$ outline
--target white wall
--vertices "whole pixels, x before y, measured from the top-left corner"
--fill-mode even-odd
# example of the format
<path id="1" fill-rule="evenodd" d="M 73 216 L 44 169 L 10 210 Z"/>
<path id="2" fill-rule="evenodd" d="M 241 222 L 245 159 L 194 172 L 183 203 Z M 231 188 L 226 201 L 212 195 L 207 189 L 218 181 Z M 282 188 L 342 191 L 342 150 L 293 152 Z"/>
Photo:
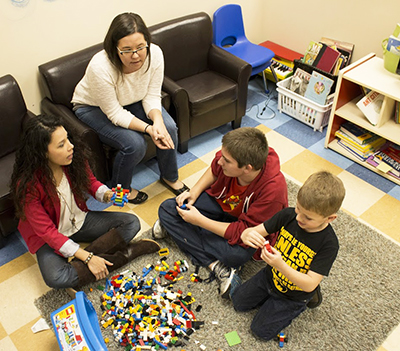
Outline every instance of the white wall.
<path id="1" fill-rule="evenodd" d="M 38 85 L 38 65 L 102 41 L 112 19 L 118 14 L 125 11 L 138 12 L 143 18 L 148 26 L 169 19 L 200 11 L 206 12 L 211 16 L 216 9 L 232 1 L 214 0 L 195 1 L 191 0 L 153 0 L 147 1 L 119 0 L 0 0 L 0 76 L 11 73 L 20 85 L 28 107 L 32 112 L 39 113 L 41 96 Z M 305 51 L 310 40 L 317 40 L 322 36 L 330 37 L 355 43 L 354 59 L 357 59 L 372 51 L 382 58 L 381 40 L 391 34 L 397 22 L 400 22 L 400 1 L 386 0 L 387 6 L 381 3 L 365 4 L 365 0 L 329 0 L 321 1 L 311 0 L 306 3 L 295 0 L 287 0 L 280 3 L 269 0 L 240 0 L 235 2 L 242 6 L 246 33 L 249 39 L 257 43 L 267 40 L 271 40 L 301 53 Z"/>

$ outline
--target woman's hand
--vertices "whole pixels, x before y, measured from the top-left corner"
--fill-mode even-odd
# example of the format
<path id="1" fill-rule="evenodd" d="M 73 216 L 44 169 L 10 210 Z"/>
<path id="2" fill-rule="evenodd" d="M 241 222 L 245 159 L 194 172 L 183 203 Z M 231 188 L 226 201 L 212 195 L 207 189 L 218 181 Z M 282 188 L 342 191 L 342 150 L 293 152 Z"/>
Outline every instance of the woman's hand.
<path id="1" fill-rule="evenodd" d="M 147 130 L 153 141 L 156 146 L 161 149 L 174 149 L 174 144 L 171 137 L 166 128 L 162 120 L 158 119 L 158 120 L 154 121 L 153 125 L 150 126 Z"/>
<path id="2" fill-rule="evenodd" d="M 96 278 L 96 280 L 99 280 L 105 278 L 109 273 L 107 266 L 111 266 L 114 264 L 98 256 L 94 255 L 90 260 L 88 263 L 88 267 L 89 269 Z"/>

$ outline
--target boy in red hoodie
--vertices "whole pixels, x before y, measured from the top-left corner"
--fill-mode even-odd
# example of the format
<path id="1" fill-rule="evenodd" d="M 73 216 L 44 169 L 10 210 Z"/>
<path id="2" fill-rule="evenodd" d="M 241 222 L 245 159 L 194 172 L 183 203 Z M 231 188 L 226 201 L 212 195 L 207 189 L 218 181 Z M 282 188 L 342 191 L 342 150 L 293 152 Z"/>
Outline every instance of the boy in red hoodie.
<path id="1" fill-rule="evenodd" d="M 265 134 L 256 128 L 244 127 L 228 132 L 222 139 L 222 148 L 217 153 L 211 165 L 193 187 L 175 198 L 164 201 L 159 208 L 159 218 L 153 226 L 153 236 L 160 239 L 167 233 L 171 236 L 178 246 L 191 257 L 194 264 L 209 267 L 214 274 L 219 283 L 221 297 L 229 298 L 229 289 L 237 269 L 250 259 L 257 250 L 244 244 L 241 239 L 241 233 L 247 228 L 255 226 L 268 219 L 287 206 L 287 187 L 285 179 L 280 170 L 280 164 L 278 156 L 273 149 L 269 148 Z"/>

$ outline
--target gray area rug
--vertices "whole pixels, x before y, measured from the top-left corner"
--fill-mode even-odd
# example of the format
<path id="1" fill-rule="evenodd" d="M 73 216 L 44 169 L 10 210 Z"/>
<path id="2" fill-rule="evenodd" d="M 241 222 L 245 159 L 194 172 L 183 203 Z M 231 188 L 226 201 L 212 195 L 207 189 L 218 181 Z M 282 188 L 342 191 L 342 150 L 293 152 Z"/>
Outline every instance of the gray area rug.
<path id="1" fill-rule="evenodd" d="M 359 351 L 376 350 L 400 321 L 400 280 L 398 274 L 400 263 L 400 247 L 359 221 L 340 211 L 339 218 L 332 223 L 340 240 L 340 251 L 329 276 L 322 281 L 321 286 L 324 301 L 317 309 L 307 310 L 296 319 L 292 323 L 285 331 L 288 336 L 288 340 L 283 349 L 290 351 L 350 350 Z M 190 266 L 189 272 L 184 273 L 184 278 L 175 285 L 185 294 L 190 291 L 195 299 L 193 309 L 202 304 L 202 311 L 195 313 L 197 320 L 204 321 L 204 327 L 192 334 L 190 342 L 184 349 L 188 351 L 199 350 L 200 345 L 206 346 L 208 350 L 232 350 L 261 351 L 279 348 L 277 341 L 264 342 L 254 337 L 249 329 L 252 318 L 256 312 L 239 313 L 235 312 L 230 301 L 224 300 L 218 296 L 216 281 L 209 284 L 190 282 L 190 275 L 194 270 L 194 266 Z M 35 304 L 41 314 L 51 326 L 50 313 L 71 300 L 64 290 L 52 290 L 36 300 Z M 159 259 L 158 253 L 141 257 L 125 267 L 139 274 L 147 264 L 156 264 Z M 99 316 L 101 315 L 100 304 L 101 291 L 95 288 L 100 284 L 96 283 L 83 289 L 92 302 Z M 166 262 L 171 263 L 187 257 L 168 239 L 159 242 L 164 247 L 168 247 L 170 252 Z M 248 262 L 241 273 L 242 279 L 246 280 L 256 273 L 263 266 L 262 262 Z M 230 347 L 223 335 L 236 330 L 241 340 L 240 344 Z M 298 186 L 288 179 L 289 205 L 294 206 Z M 111 340 L 107 346 L 109 350 L 125 350 L 113 341 L 111 331 L 102 329 L 103 335 Z M 207 270 L 202 268 L 199 275 L 203 278 L 208 276 Z M 99 283 L 104 285 L 104 280 Z"/>

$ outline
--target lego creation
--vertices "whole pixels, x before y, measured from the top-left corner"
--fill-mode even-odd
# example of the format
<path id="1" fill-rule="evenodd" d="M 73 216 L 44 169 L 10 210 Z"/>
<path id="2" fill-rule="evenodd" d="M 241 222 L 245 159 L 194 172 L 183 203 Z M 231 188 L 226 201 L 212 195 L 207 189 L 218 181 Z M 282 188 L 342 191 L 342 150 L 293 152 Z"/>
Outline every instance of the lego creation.
<path id="1" fill-rule="evenodd" d="M 111 200 L 115 206 L 123 207 L 128 201 L 127 195 L 129 192 L 129 190 L 127 189 L 123 189 L 121 185 L 122 184 L 118 184 L 116 188 L 112 188 L 112 190 L 114 193 L 112 197 L 111 196 Z"/>

